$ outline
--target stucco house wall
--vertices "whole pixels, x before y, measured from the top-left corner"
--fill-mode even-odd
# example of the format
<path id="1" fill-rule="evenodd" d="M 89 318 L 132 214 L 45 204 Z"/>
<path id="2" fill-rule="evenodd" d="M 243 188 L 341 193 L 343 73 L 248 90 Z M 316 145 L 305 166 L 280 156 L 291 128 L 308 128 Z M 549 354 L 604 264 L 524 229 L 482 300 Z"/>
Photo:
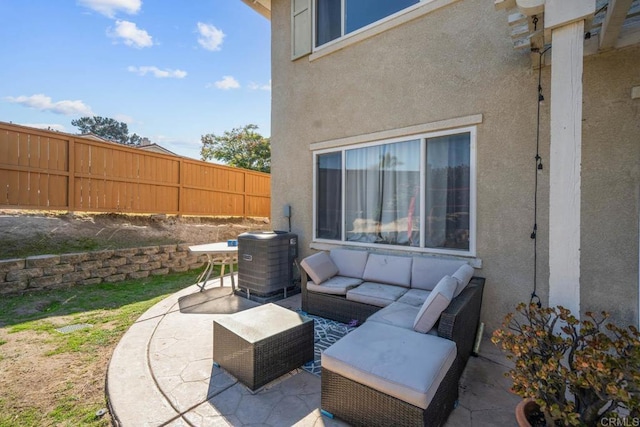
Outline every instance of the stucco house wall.
<path id="1" fill-rule="evenodd" d="M 608 310 L 624 324 L 638 324 L 638 283 L 640 192 L 640 99 L 631 99 L 631 88 L 640 85 L 640 47 L 636 47 L 585 58 L 584 72 L 582 172 L 582 189 L 581 305 L 586 310 Z"/>
<path id="2" fill-rule="evenodd" d="M 487 277 L 482 316 L 489 331 L 498 326 L 503 316 L 521 301 L 528 301 L 533 288 L 533 260 L 534 178 L 538 174 L 537 294 L 545 301 L 548 293 L 549 106 L 541 105 L 540 152 L 545 169 L 535 172 L 538 72 L 532 68 L 529 52 L 514 50 L 504 12 L 496 12 L 491 1 L 460 1 L 353 45 L 310 61 L 309 56 L 291 61 L 290 0 L 273 0 L 271 12 L 272 34 L 272 208 L 274 229 L 287 229 L 288 221 L 277 216 L 285 204 L 292 205 L 291 231 L 299 235 L 300 256 L 312 254 L 313 188 L 313 159 L 309 144 L 479 114 L 483 121 L 477 125 L 477 258 L 482 265 L 477 274 Z M 640 101 L 631 99 L 631 87 L 640 85 L 640 48 L 635 47 L 587 58 L 584 65 L 581 297 L 582 310 L 607 310 L 624 323 L 638 324 L 638 218 L 640 170 Z M 542 73 L 543 94 L 549 96 L 550 68 L 545 66 Z"/>

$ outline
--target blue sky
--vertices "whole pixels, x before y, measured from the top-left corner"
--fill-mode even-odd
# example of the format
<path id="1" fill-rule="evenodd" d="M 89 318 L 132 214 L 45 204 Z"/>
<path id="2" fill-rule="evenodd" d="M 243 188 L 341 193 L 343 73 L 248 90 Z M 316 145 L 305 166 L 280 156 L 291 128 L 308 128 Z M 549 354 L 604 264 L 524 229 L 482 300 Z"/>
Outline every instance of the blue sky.
<path id="1" fill-rule="evenodd" d="M 0 0 L 0 121 L 78 133 L 71 121 L 83 116 L 103 116 L 127 123 L 130 134 L 136 133 L 180 155 L 199 159 L 201 134 L 221 133 L 253 122 L 263 136 L 270 136 L 270 22 L 239 0 Z"/>

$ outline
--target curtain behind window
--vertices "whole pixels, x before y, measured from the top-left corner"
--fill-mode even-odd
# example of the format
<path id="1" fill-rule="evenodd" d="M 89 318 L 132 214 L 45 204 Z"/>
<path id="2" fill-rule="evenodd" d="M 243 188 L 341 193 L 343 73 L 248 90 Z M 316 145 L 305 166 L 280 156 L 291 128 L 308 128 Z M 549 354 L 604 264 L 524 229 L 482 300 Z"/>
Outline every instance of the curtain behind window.
<path id="1" fill-rule="evenodd" d="M 375 146 L 346 151 L 346 198 L 345 227 L 347 231 L 346 240 L 351 241 L 386 244 L 419 246 L 419 175 L 420 142 L 416 140 L 399 143 Z"/>
<path id="2" fill-rule="evenodd" d="M 340 240 L 342 235 L 341 222 L 341 208 L 342 168 L 342 157 L 340 152 L 336 153 L 330 153 L 317 156 L 317 188 L 316 237 L 325 239 Z"/>
<path id="3" fill-rule="evenodd" d="M 426 247 L 437 248 L 469 249 L 470 180 L 470 134 L 461 134 L 427 139 L 427 150 L 426 190 L 425 194 L 426 210 Z"/>
<path id="4" fill-rule="evenodd" d="M 341 37 L 342 26 L 341 25 L 341 0 L 316 0 L 316 46 L 319 46 L 335 39 Z"/>

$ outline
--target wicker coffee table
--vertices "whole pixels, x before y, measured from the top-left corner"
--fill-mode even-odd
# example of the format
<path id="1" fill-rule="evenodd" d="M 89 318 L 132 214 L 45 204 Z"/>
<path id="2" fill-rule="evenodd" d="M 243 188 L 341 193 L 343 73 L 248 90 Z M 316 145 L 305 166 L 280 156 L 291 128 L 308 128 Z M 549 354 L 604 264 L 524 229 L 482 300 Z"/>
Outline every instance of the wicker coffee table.
<path id="1" fill-rule="evenodd" d="M 314 359 L 314 320 L 274 304 L 267 304 L 224 317 L 213 322 L 213 361 L 251 389 L 255 390 L 286 373 Z"/>

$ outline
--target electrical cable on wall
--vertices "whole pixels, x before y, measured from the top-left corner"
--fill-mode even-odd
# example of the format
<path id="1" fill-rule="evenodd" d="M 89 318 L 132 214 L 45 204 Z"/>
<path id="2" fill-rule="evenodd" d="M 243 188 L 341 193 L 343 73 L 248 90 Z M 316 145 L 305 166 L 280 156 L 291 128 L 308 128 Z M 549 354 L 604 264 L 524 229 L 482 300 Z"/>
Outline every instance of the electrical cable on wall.
<path id="1" fill-rule="evenodd" d="M 543 56 L 551 47 L 550 45 L 541 51 L 537 50 L 539 56 L 537 106 L 536 141 L 535 168 L 534 191 L 534 212 L 533 229 L 530 237 L 534 240 L 533 269 L 533 290 L 531 294 L 530 303 L 534 303 L 539 307 L 541 307 L 541 302 L 539 297 L 536 292 L 537 290 L 537 235 L 538 227 L 537 223 L 538 203 L 538 172 L 543 169 L 543 165 L 539 150 L 540 144 L 540 123 L 541 113 L 540 115 L 541 104 L 544 100 L 541 83 L 542 65 Z"/>
<path id="2" fill-rule="evenodd" d="M 292 210 L 291 205 L 287 204 L 285 204 L 283 210 L 283 216 L 288 219 L 288 231 L 291 232 L 291 222 Z"/>

